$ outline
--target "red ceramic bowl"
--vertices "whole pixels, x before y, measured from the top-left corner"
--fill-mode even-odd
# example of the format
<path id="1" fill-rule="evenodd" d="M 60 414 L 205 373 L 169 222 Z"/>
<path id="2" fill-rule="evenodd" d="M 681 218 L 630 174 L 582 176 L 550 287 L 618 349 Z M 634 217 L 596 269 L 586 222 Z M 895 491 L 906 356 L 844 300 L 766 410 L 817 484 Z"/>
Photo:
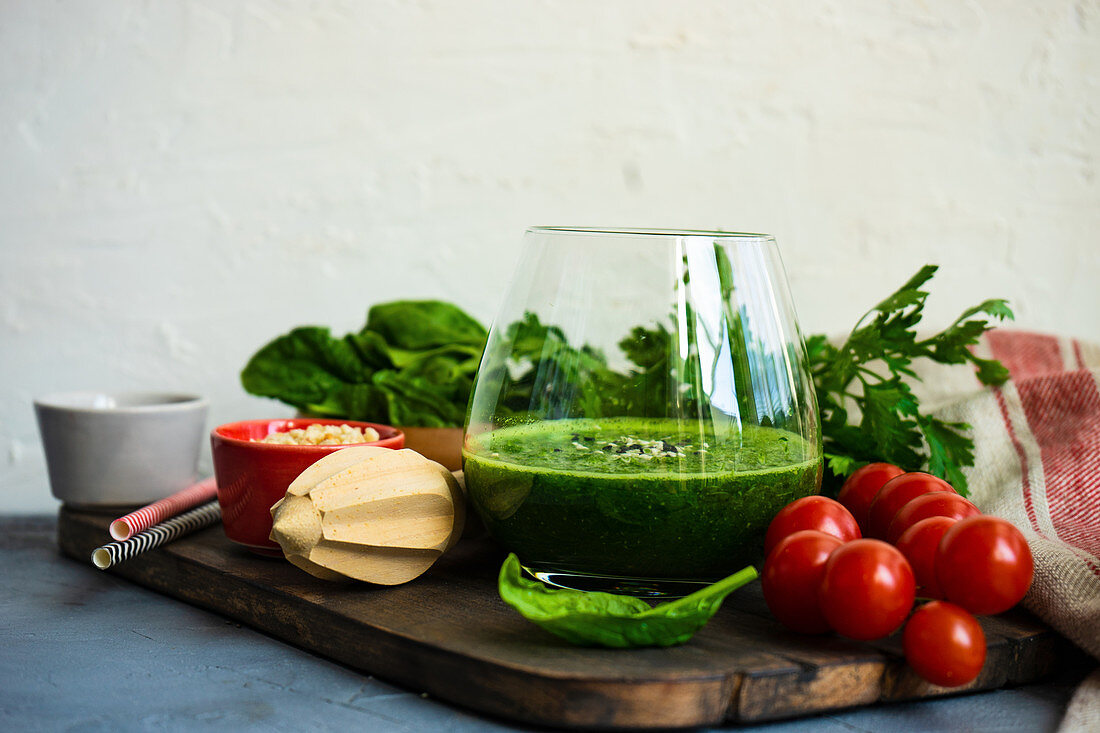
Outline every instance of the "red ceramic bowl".
<path id="1" fill-rule="evenodd" d="M 361 428 L 374 428 L 380 435 L 379 441 L 360 444 L 399 449 L 404 446 L 404 434 L 395 428 L 381 424 L 329 419 L 262 419 L 229 423 L 215 428 L 211 434 L 212 455 L 224 530 L 229 539 L 264 554 L 281 554 L 279 546 L 268 538 L 272 527 L 271 506 L 283 497 L 290 483 L 309 466 L 324 456 L 346 447 L 351 444 L 319 446 L 276 444 L 256 442 L 270 434 L 305 427 L 313 424 L 346 425 Z"/>

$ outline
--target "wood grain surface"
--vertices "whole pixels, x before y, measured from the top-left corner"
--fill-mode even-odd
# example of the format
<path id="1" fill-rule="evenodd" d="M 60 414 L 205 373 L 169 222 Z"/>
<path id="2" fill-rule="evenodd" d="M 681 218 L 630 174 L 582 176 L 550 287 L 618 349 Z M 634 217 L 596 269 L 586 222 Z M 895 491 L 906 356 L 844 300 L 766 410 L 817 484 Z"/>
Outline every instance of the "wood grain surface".
<path id="1" fill-rule="evenodd" d="M 688 727 L 787 718 L 879 702 L 936 696 L 1030 682 L 1082 659 L 1075 647 L 1023 610 L 981 619 L 988 642 L 988 658 L 980 677 L 967 687 L 948 691 L 920 680 L 903 662 L 898 634 L 876 643 L 857 643 L 834 636 L 809 637 L 787 632 L 769 616 L 757 581 L 729 597 L 715 618 L 687 644 L 667 649 L 613 650 L 577 648 L 527 622 L 498 598 L 495 579 L 503 556 L 486 540 L 464 539 L 422 577 L 408 584 L 394 587 L 331 583 L 314 578 L 281 560 L 257 556 L 228 542 L 219 525 L 142 555 L 107 571 L 147 587 L 238 620 L 288 642 L 357 669 L 474 710 L 515 721 L 559 727 L 646 728 Z M 88 565 L 91 551 L 108 540 L 108 517 L 60 510 L 59 543 L 63 553 Z"/>

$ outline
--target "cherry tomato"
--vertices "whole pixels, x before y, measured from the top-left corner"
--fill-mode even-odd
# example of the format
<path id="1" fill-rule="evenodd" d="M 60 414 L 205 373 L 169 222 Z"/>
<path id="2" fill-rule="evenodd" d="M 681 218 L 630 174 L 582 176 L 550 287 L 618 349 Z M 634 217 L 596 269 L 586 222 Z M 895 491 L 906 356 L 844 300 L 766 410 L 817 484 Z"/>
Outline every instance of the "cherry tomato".
<path id="1" fill-rule="evenodd" d="M 865 465 L 854 472 L 845 482 L 836 499 L 848 509 L 855 518 L 862 531 L 866 534 L 869 508 L 878 491 L 891 479 L 904 473 L 900 467 L 887 463 L 879 462 Z"/>
<path id="2" fill-rule="evenodd" d="M 887 541 L 896 545 L 899 537 L 912 525 L 924 519 L 935 516 L 941 516 L 959 519 L 980 514 L 980 510 L 965 498 L 953 492 L 936 491 L 918 496 L 907 503 L 895 514 L 887 533 Z"/>
<path id="3" fill-rule="evenodd" d="M 859 539 L 845 544 L 833 551 L 827 561 L 819 592 L 819 601 L 822 612 L 832 628 L 842 635 L 859 640 L 877 639 L 888 635 L 901 626 L 913 605 L 915 594 L 915 584 L 913 572 L 907 560 L 898 550 L 882 541 L 871 539 Z"/>
<path id="4" fill-rule="evenodd" d="M 953 488 L 945 481 L 930 474 L 919 472 L 910 472 L 894 478 L 887 482 L 875 497 L 869 509 L 868 536 L 885 539 L 891 522 L 898 511 L 911 500 L 920 495 L 936 491 L 945 491 L 954 492 Z"/>
<path id="5" fill-rule="evenodd" d="M 820 531 L 837 537 L 844 541 L 861 538 L 861 534 L 858 525 L 848 510 L 836 501 L 822 496 L 815 496 L 804 497 L 788 504 L 776 514 L 769 526 L 764 540 L 764 551 L 766 557 L 780 540 L 797 531 L 811 529 Z"/>
<path id="6" fill-rule="evenodd" d="M 921 677 L 934 684 L 946 687 L 961 686 L 975 679 L 983 667 L 986 655 L 986 640 L 980 625 L 975 617 L 959 606 L 941 601 L 931 601 L 916 611 L 906 625 L 903 635 L 903 644 L 906 660 Z"/>
<path id="7" fill-rule="evenodd" d="M 935 558 L 938 545 L 944 533 L 959 520 L 940 516 L 921 520 L 907 529 L 897 541 L 896 546 L 909 562 L 913 570 L 920 597 L 938 599 L 945 598 L 936 576 L 935 567 Z"/>
<path id="8" fill-rule="evenodd" d="M 938 547 L 935 561 L 937 578 L 946 598 L 974 614 L 996 614 L 1009 609 L 1021 600 L 1030 586 L 1034 568 L 1032 555 L 1023 534 L 1009 522 L 995 517 L 980 515 L 960 520 L 943 535 Z"/>
<path id="9" fill-rule="evenodd" d="M 818 590 L 827 560 L 832 551 L 844 543 L 836 537 L 817 530 L 802 530 L 791 534 L 779 541 L 764 563 L 761 579 L 764 598 L 773 615 L 788 628 L 803 633 L 822 633 L 828 631 L 830 627 L 821 612 L 818 601 Z"/>

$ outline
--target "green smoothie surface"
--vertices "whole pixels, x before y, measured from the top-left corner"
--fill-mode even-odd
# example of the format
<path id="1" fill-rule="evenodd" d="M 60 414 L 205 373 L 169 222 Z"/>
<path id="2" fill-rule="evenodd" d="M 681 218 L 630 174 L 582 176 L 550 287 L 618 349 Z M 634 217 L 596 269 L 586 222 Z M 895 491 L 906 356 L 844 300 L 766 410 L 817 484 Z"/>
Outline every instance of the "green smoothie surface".
<path id="1" fill-rule="evenodd" d="M 472 438 L 466 455 L 475 454 L 479 459 L 518 464 L 532 470 L 543 469 L 568 473 L 626 474 L 743 472 L 784 468 L 818 458 L 815 451 L 801 438 L 789 432 L 770 428 L 749 427 L 720 439 L 709 433 L 687 433 L 675 421 L 632 418 L 558 420 L 498 429 Z"/>
<path id="2" fill-rule="evenodd" d="M 819 490 L 822 457 L 817 447 L 792 433 L 774 428 L 750 427 L 721 436 L 685 430 L 677 421 L 631 418 L 559 420 L 502 428 L 469 437 L 464 452 L 465 476 L 471 500 L 493 536 L 530 568 L 640 578 L 715 579 L 758 559 L 765 529 L 776 511 L 794 499 Z"/>

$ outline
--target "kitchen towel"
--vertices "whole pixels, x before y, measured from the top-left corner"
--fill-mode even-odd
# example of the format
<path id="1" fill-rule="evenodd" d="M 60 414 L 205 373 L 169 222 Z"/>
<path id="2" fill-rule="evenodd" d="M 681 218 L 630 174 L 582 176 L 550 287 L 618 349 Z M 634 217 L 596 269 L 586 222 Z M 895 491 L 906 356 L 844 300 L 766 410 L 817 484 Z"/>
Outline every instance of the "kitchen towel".
<path id="1" fill-rule="evenodd" d="M 975 447 L 975 465 L 965 471 L 972 500 L 982 511 L 1012 521 L 1026 536 L 1035 560 L 1035 577 L 1023 605 L 1094 657 L 1100 660 L 1100 346 L 1062 337 L 997 328 L 985 334 L 976 350 L 981 356 L 997 358 L 1010 370 L 1010 380 L 998 388 L 983 387 L 967 369 L 931 364 L 922 369 L 918 394 L 929 412 L 942 419 L 970 423 Z M 1100 721 L 1100 701 L 1095 673 L 1076 692 L 1061 730 L 1086 730 L 1092 721 Z"/>

